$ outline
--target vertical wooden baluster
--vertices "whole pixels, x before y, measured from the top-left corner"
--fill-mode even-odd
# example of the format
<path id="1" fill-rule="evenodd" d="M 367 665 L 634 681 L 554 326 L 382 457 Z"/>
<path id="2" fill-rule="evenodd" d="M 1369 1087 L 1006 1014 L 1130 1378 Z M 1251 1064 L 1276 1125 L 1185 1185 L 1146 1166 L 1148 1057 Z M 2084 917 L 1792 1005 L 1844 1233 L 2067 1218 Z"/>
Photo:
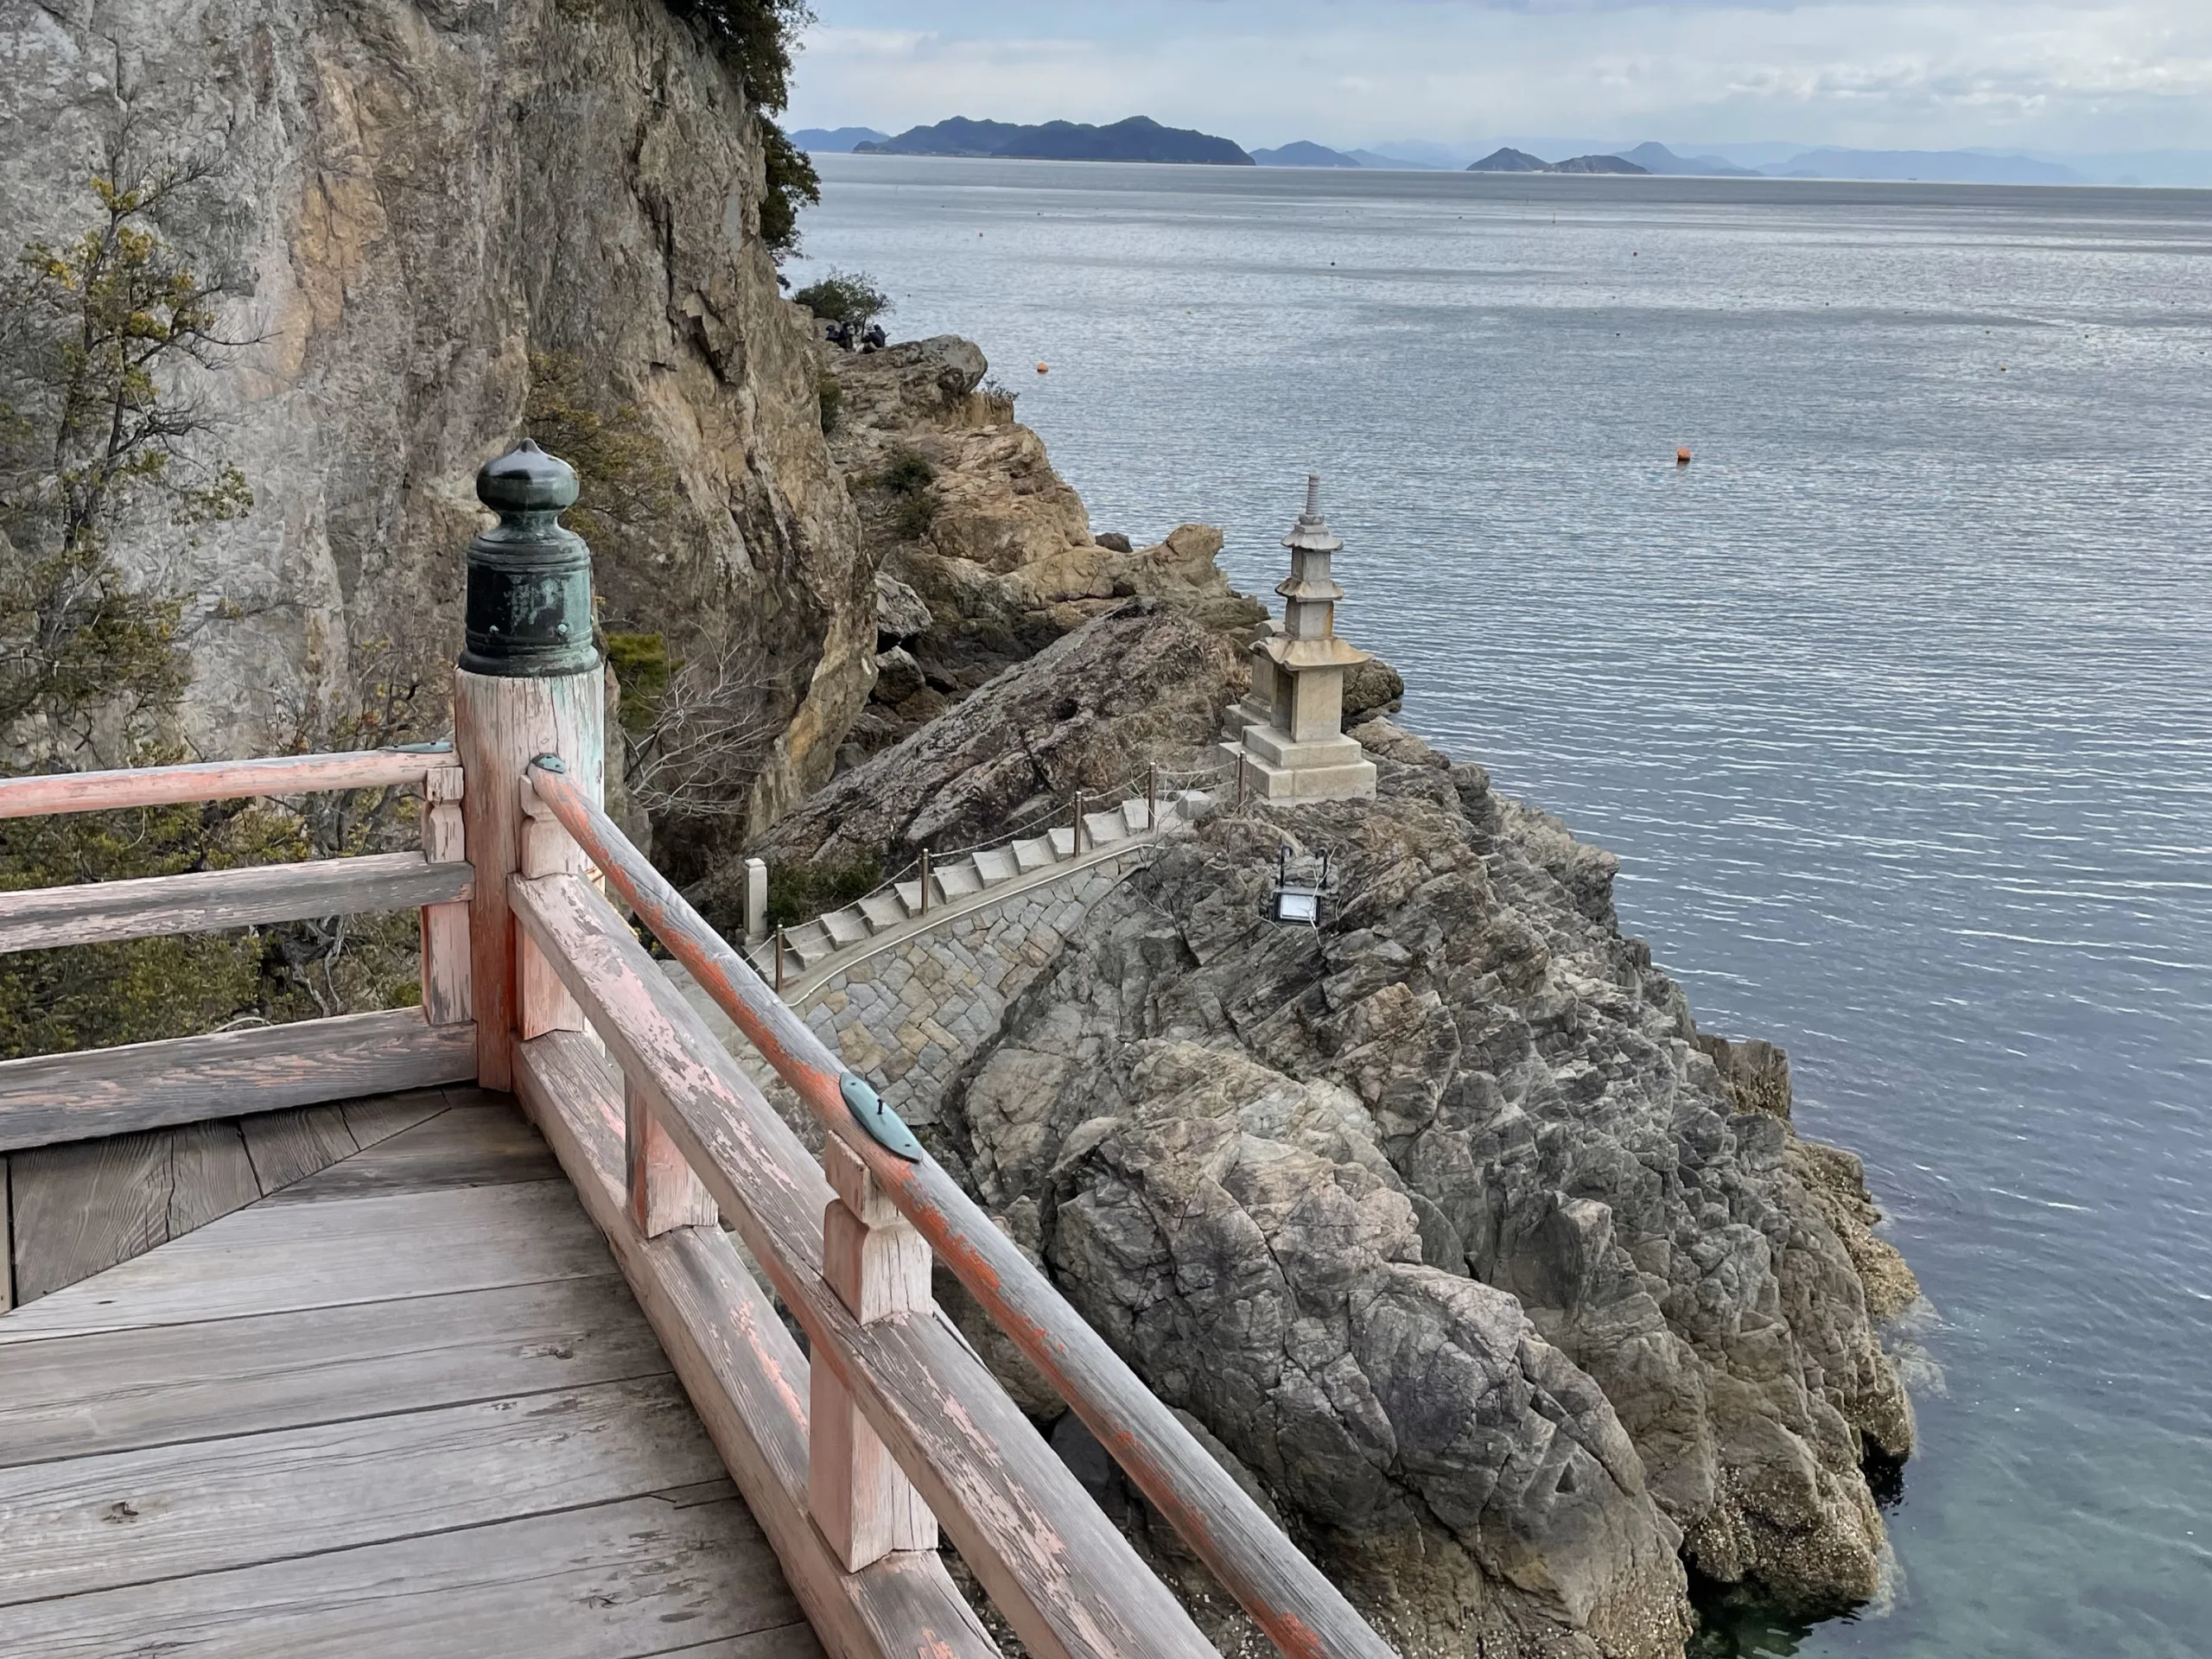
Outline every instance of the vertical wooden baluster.
<path id="1" fill-rule="evenodd" d="M 10 1160 L 5 1155 L 0 1155 L 0 1314 L 13 1308 L 13 1236 L 10 1218 Z"/>
<path id="2" fill-rule="evenodd" d="M 421 911 L 421 984 L 425 1020 L 433 1026 L 465 1024 L 474 1017 L 468 903 L 461 902 L 425 906 Z M 426 772 L 423 815 L 423 843 L 425 858 L 431 862 L 461 861 L 466 858 L 462 798 L 465 775 L 458 766 L 434 768 Z"/>
<path id="3" fill-rule="evenodd" d="M 626 1077 L 624 1083 L 626 1135 L 626 1179 L 631 1217 L 641 1235 L 650 1239 L 680 1225 L 718 1226 L 719 1219 L 715 1204 L 673 1141 L 668 1137 L 647 1099 Z"/>
<path id="4" fill-rule="evenodd" d="M 524 1041 L 555 1030 L 582 1032 L 587 1028 L 582 1010 L 536 944 L 518 928 L 515 946 L 518 994 L 517 1031 Z M 519 871 L 524 877 L 586 873 L 590 868 L 585 855 L 537 796 L 527 775 L 518 785 L 523 833 Z"/>
<path id="5" fill-rule="evenodd" d="M 861 1414 L 827 1357 L 817 1354 L 810 1370 L 809 1500 L 818 1528 L 849 1569 L 855 1571 L 897 1550 L 935 1550 L 938 1536 L 934 1516 Z M 824 1147 L 823 1165 L 836 1194 L 824 1212 L 823 1279 L 856 1318 L 863 1323 L 925 1312 L 931 1307 L 931 1254 L 926 1243 L 883 1195 L 861 1160 L 833 1135 Z"/>

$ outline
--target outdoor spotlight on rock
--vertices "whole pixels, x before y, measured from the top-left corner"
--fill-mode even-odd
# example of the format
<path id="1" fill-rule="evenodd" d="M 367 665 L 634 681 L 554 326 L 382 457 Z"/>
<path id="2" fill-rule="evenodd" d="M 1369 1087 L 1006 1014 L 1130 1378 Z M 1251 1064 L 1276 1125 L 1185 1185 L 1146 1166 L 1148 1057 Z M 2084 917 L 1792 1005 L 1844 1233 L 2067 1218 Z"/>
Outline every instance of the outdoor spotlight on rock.
<path id="1" fill-rule="evenodd" d="M 1279 923 L 1319 926 L 1322 899 L 1330 892 L 1330 855 L 1325 850 L 1321 855 L 1319 880 L 1312 886 L 1291 882 L 1289 868 L 1291 849 L 1287 842 L 1279 847 L 1277 881 L 1268 901 L 1269 918 Z"/>

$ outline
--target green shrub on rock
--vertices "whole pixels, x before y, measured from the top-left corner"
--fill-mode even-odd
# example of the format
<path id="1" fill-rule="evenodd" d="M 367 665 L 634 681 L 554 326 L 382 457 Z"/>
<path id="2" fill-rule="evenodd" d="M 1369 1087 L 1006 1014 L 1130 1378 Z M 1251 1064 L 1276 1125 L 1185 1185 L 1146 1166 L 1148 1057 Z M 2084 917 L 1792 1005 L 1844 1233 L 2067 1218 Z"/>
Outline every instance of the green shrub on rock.
<path id="1" fill-rule="evenodd" d="M 891 297 L 864 275 L 832 270 L 823 277 L 795 293 L 792 298 L 822 321 L 863 327 L 892 309 Z"/>
<path id="2" fill-rule="evenodd" d="M 664 634 L 645 632 L 610 632 L 604 637 L 607 664 L 616 678 L 619 694 L 619 719 L 626 731 L 640 735 L 651 731 L 662 713 L 669 692 L 674 667 Z"/>

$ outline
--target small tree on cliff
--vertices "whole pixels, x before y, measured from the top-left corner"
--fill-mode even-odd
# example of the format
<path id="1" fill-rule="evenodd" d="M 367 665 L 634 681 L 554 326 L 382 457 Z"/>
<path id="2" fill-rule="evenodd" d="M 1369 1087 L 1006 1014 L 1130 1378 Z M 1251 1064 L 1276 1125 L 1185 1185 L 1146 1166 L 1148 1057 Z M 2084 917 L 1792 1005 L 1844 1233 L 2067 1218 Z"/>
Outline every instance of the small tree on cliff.
<path id="1" fill-rule="evenodd" d="M 207 426 L 202 412 L 169 390 L 184 366 L 212 367 L 232 343 L 217 330 L 220 287 L 203 282 L 150 226 L 151 213 L 195 176 L 189 168 L 167 168 L 128 184 L 120 172 L 91 181 L 99 219 L 77 239 L 59 248 L 38 241 L 24 245 L 0 298 L 0 725 L 15 753 L 54 764 L 129 765 L 160 741 L 186 682 L 176 639 L 183 607 L 176 597 L 132 588 L 110 555 L 118 525 L 163 518 L 181 533 L 247 511 L 252 495 L 233 467 L 194 467 L 187 442 Z"/>
<path id="2" fill-rule="evenodd" d="M 111 554 L 120 528 L 143 529 L 146 544 L 248 510 L 252 497 L 235 467 L 195 466 L 190 442 L 207 428 L 202 413 L 172 391 L 180 370 L 215 365 L 230 343 L 218 327 L 219 286 L 203 281 L 151 225 L 152 212 L 197 175 L 184 167 L 131 172 L 119 163 L 92 181 L 92 226 L 67 245 L 28 244 L 0 283 L 0 737 L 10 771 L 139 765 L 178 759 L 175 720 L 188 675 L 179 637 L 185 607 L 180 596 L 130 582 Z M 36 1052 L 204 1030 L 256 1005 L 260 955 L 252 942 L 194 937 L 18 954 L 0 963 L 0 1055 Z M 208 868 L 298 853 L 293 829 L 266 814 L 180 806 L 136 812 L 0 822 L 0 887 L 17 888 Z"/>
<path id="3" fill-rule="evenodd" d="M 892 297 L 865 275 L 832 268 L 825 276 L 792 295 L 792 299 L 822 321 L 863 327 L 893 308 Z"/>

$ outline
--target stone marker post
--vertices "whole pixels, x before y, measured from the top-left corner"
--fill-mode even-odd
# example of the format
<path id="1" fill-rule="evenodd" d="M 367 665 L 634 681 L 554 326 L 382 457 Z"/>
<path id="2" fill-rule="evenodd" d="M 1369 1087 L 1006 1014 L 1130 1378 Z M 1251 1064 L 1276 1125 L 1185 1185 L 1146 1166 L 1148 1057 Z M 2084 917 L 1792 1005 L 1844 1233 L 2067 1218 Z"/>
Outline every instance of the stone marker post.
<path id="1" fill-rule="evenodd" d="M 746 942 L 749 944 L 761 943 L 767 936 L 768 886 L 768 869 L 764 860 L 755 855 L 744 860 L 744 928 Z"/>
<path id="2" fill-rule="evenodd" d="M 454 698 L 455 747 L 467 781 L 462 798 L 467 851 L 474 868 L 471 920 L 473 998 L 477 1027 L 479 1082 L 487 1089 L 512 1090 L 512 1043 L 549 1029 L 582 1027 L 582 1018 L 512 919 L 507 899 L 507 877 L 588 868 L 579 849 L 550 817 L 537 815 L 525 771 L 537 754 L 557 754 L 579 785 L 596 799 L 604 794 L 604 668 L 594 639 L 589 549 L 557 520 L 580 493 L 576 476 L 568 464 L 525 439 L 515 450 L 485 465 L 475 481 L 480 500 L 499 518 L 468 549 L 464 649 L 458 663 Z"/>

